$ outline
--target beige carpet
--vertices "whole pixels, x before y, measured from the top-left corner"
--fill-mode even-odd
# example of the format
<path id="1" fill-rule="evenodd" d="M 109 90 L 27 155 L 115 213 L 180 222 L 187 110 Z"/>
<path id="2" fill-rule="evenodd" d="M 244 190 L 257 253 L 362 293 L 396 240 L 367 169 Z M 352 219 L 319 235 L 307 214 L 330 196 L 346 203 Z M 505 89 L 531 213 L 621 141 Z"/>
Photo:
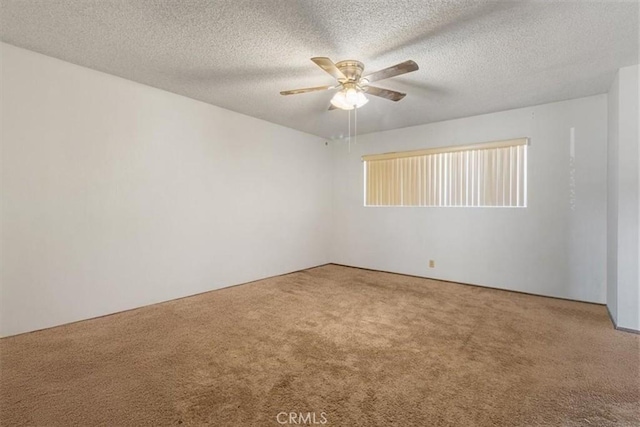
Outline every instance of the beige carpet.
<path id="1" fill-rule="evenodd" d="M 330 265 L 101 318 L 0 340 L 1 406 L 0 424 L 50 426 L 163 426 L 167 425 L 278 426 L 279 412 L 303 413 L 304 423 L 315 413 L 315 422 L 335 426 L 640 426 L 640 336 L 613 330 L 604 306 L 594 305 Z"/>

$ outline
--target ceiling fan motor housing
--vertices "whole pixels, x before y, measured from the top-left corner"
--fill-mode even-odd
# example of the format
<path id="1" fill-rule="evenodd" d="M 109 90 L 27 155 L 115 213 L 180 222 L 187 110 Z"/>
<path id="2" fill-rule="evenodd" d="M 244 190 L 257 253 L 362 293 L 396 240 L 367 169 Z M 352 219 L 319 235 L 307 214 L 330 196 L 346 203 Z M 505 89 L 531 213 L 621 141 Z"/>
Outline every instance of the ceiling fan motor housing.
<path id="1" fill-rule="evenodd" d="M 344 60 L 336 63 L 336 67 L 346 76 L 349 81 L 357 82 L 360 78 L 364 70 L 364 65 L 362 62 L 354 60 Z"/>

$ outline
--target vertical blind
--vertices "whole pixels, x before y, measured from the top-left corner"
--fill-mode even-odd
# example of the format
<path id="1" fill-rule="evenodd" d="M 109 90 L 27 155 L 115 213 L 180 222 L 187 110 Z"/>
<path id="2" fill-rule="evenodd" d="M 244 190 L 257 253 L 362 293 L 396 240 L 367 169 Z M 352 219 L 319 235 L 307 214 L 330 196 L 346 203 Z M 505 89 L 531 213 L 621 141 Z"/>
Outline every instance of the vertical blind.
<path id="1" fill-rule="evenodd" d="M 528 137 L 511 140 L 461 146 L 363 156 L 365 167 L 365 206 L 457 206 L 480 207 L 488 206 L 505 207 L 526 207 L 527 151 Z"/>

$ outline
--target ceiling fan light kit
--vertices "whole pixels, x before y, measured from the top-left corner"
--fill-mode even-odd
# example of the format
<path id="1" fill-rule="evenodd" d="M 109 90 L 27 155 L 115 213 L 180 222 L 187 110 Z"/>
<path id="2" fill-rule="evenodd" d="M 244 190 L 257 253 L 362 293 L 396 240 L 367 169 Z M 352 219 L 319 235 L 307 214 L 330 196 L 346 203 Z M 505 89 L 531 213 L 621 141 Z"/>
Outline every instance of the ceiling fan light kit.
<path id="1" fill-rule="evenodd" d="M 363 91 L 353 84 L 353 87 L 346 88 L 336 93 L 331 100 L 331 104 L 335 107 L 344 110 L 351 110 L 355 108 L 359 108 L 366 104 L 370 100 L 365 96 Z"/>
<path id="2" fill-rule="evenodd" d="M 289 95 L 327 90 L 340 89 L 331 100 L 330 110 L 334 109 L 351 110 L 359 108 L 366 104 L 368 100 L 365 93 L 387 99 L 396 102 L 404 98 L 407 94 L 368 85 L 372 82 L 419 70 L 418 65 L 410 60 L 362 77 L 364 66 L 362 62 L 354 60 L 347 60 L 336 63 L 325 57 L 313 57 L 312 61 L 326 72 L 332 75 L 339 83 L 333 86 L 324 86 L 279 92 L 283 95 Z"/>

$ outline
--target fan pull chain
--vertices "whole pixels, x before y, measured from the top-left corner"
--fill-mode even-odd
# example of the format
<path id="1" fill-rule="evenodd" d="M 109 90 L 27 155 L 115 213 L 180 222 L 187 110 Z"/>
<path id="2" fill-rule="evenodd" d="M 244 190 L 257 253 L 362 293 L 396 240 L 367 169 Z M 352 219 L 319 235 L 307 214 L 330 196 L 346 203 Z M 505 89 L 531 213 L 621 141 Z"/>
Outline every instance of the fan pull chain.
<path id="1" fill-rule="evenodd" d="M 357 144 L 357 109 L 355 104 L 354 107 L 354 143 Z"/>
<path id="2" fill-rule="evenodd" d="M 349 122 L 348 131 L 348 150 L 349 154 L 351 151 L 351 147 L 350 149 L 351 143 L 351 113 L 348 109 L 348 124 Z"/>

